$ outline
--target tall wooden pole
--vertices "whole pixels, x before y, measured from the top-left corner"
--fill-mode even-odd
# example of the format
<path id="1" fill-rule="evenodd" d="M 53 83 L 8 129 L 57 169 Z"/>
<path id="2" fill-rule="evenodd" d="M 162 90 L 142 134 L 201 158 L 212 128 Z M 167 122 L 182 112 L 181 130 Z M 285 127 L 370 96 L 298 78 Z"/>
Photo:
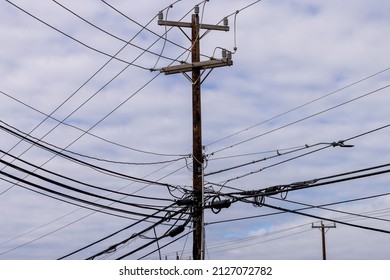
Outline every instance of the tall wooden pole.
<path id="1" fill-rule="evenodd" d="M 192 22 L 179 22 L 164 20 L 162 12 L 160 12 L 159 17 L 158 24 L 166 26 L 176 26 L 180 28 L 191 28 L 191 52 L 192 60 L 191 64 L 185 63 L 180 65 L 165 67 L 159 70 L 167 75 L 180 73 L 184 74 L 189 78 L 186 73 L 191 71 L 192 75 L 191 79 L 192 85 L 192 100 L 193 134 L 193 191 L 194 195 L 193 204 L 193 260 L 204 260 L 204 200 L 203 177 L 203 164 L 204 160 L 203 156 L 202 133 L 201 106 L 201 71 L 219 67 L 230 66 L 234 63 L 231 59 L 231 53 L 221 59 L 213 59 L 206 61 L 200 61 L 200 30 L 204 29 L 208 30 L 229 31 L 227 18 L 225 18 L 223 25 L 216 25 L 204 24 L 199 22 L 199 7 L 195 5 L 195 12 L 192 16 Z"/>
<path id="2" fill-rule="evenodd" d="M 194 67 L 192 70 L 192 100 L 193 122 L 193 178 L 194 204 L 194 215 L 193 226 L 194 230 L 193 235 L 193 260 L 199 260 L 203 259 L 204 246 L 203 237 L 203 190 L 203 180 L 202 176 L 203 172 L 203 159 L 202 136 L 201 104 L 201 81 L 200 68 Z M 192 64 L 200 62 L 200 37 L 199 18 L 198 14 L 192 14 Z"/>

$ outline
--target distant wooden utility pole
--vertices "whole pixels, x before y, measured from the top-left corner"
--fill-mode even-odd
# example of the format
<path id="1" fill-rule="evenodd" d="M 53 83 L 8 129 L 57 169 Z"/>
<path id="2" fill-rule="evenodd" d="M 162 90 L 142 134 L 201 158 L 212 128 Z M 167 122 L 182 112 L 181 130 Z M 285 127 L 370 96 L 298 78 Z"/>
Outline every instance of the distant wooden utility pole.
<path id="1" fill-rule="evenodd" d="M 329 230 L 331 228 L 336 228 L 336 224 L 330 225 L 325 226 L 322 220 L 320 226 L 315 226 L 313 222 L 312 227 L 313 228 L 317 228 L 321 229 L 322 235 L 322 246 L 323 260 L 325 260 L 327 259 L 326 254 L 326 246 L 325 235 L 327 231 L 325 231 L 325 229 Z"/>
<path id="2" fill-rule="evenodd" d="M 203 165 L 204 161 L 202 141 L 201 103 L 201 96 L 202 70 L 210 69 L 232 65 L 231 54 L 223 51 L 222 59 L 213 59 L 205 61 L 200 61 L 200 40 L 202 37 L 200 34 L 200 29 L 225 31 L 229 31 L 228 23 L 225 17 L 223 25 L 214 25 L 204 24 L 199 22 L 199 7 L 195 6 L 194 12 L 191 23 L 183 22 L 176 22 L 164 20 L 161 12 L 159 16 L 158 24 L 165 26 L 175 26 L 181 28 L 191 28 L 191 46 L 192 62 L 179 65 L 162 68 L 161 71 L 167 75 L 181 73 L 185 75 L 192 83 L 192 107 L 193 129 L 193 190 L 194 194 L 193 217 L 193 260 L 199 260 L 204 259 L 204 219 L 203 215 L 204 201 L 203 176 Z M 187 76 L 187 72 L 192 72 L 192 77 Z"/>

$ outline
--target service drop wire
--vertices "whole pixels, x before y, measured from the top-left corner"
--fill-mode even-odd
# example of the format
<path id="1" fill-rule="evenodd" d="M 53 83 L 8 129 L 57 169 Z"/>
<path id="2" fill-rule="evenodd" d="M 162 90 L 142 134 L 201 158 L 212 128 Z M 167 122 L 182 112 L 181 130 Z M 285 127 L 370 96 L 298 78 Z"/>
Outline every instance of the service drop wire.
<path id="1" fill-rule="evenodd" d="M 383 170 L 374 172 L 342 178 L 323 182 L 319 182 L 321 181 L 355 174 L 370 171 L 377 169 L 381 169 L 385 167 L 389 167 L 390 163 L 386 163 L 388 164 L 384 164 L 366 168 L 338 174 L 299 182 L 293 183 L 292 184 L 278 185 L 256 190 L 244 191 L 228 193 L 222 194 L 225 196 L 234 196 L 238 195 L 243 196 L 246 198 L 250 197 L 255 198 L 261 196 L 268 196 L 294 191 L 310 188 L 333 184 L 375 176 L 382 175 L 388 173 L 390 173 L 390 169 Z M 221 195 L 220 192 L 216 194 Z"/>
<path id="2" fill-rule="evenodd" d="M 135 222 L 123 228 L 94 242 L 81 248 L 59 258 L 56 260 L 61 260 L 73 255 L 101 242 L 116 235 L 141 223 L 146 221 L 152 217 L 162 212 L 167 210 L 177 204 L 175 203 L 170 204 L 172 205 L 167 206 L 164 208 L 155 212 L 154 213 Z"/>
<path id="3" fill-rule="evenodd" d="M 117 258 L 116 260 L 121 260 L 151 245 L 156 242 L 157 242 L 166 237 L 170 236 L 168 231 L 170 231 L 169 229 L 166 233 L 159 237 L 137 248 L 128 253 L 125 254 Z M 191 218 L 191 216 L 190 216 L 183 225 L 180 226 L 184 229 L 186 225 L 190 222 Z M 174 235 L 173 235 L 170 237 L 174 237 Z M 137 235 L 139 235 L 138 233 Z"/>
<path id="4" fill-rule="evenodd" d="M 98 253 L 94 254 L 94 255 L 87 258 L 88 260 L 92 260 L 101 255 L 112 252 L 114 250 L 120 245 L 125 244 L 136 237 L 145 233 L 157 226 L 161 224 L 179 214 L 182 214 L 189 209 L 187 207 L 180 210 L 181 211 L 176 211 L 172 213 L 170 213 L 163 218 L 162 218 L 157 222 L 143 230 L 137 233 L 132 235 L 128 238 L 121 241 Z M 153 216 L 149 216 L 135 223 L 128 227 L 117 232 L 118 233 L 135 225 L 140 223 L 141 222 Z M 156 212 L 154 215 L 157 214 Z"/>
<path id="5" fill-rule="evenodd" d="M 223 148 L 221 148 L 211 153 L 212 154 L 220 153 L 221 152 L 235 147 L 254 140 L 280 130 L 284 129 L 288 127 L 307 120 L 317 116 L 328 112 L 343 106 L 364 98 L 382 91 L 390 87 L 390 84 L 388 84 L 384 86 L 361 95 L 333 106 L 327 108 L 316 113 L 303 117 L 299 119 L 283 125 L 281 126 L 265 132 L 246 139 L 236 143 Z M 264 123 L 268 121 L 268 120 L 267 121 L 261 122 Z M 270 120 L 274 119 L 275 118 L 271 118 Z"/>
<path id="6" fill-rule="evenodd" d="M 323 217 L 301 212 L 299 212 L 285 208 L 279 207 L 264 203 L 263 206 L 266 207 L 276 210 L 283 211 L 283 212 L 295 214 L 320 220 L 322 220 L 340 224 L 357 228 L 373 231 L 383 233 L 390 234 L 390 231 L 384 229 L 380 229 L 371 227 L 353 224 L 329 218 Z"/>
<path id="7" fill-rule="evenodd" d="M 122 195 L 126 197 L 132 197 L 142 199 L 156 200 L 161 201 L 166 201 L 171 202 L 174 200 L 170 199 L 160 198 L 154 197 L 150 197 L 142 196 L 126 193 L 105 188 L 89 184 L 69 177 L 59 174 L 38 166 L 31 163 L 20 158 L 18 158 L 0 149 L 0 153 L 2 153 L 14 159 L 32 167 L 50 174 L 70 181 L 79 184 L 83 185 L 87 187 L 104 191 L 108 192 L 112 194 L 117 194 Z M 3 161 L 0 157 L 0 162 L 1 162 L 8 166 L 12 167 L 16 166 L 11 163 L 3 163 L 7 161 Z"/>
<path id="8" fill-rule="evenodd" d="M 86 162 L 75 158 L 53 149 L 49 147 L 45 146 L 38 142 L 30 139 L 10 129 L 9 129 L 2 125 L 0 125 L 0 129 L 1 129 L 14 136 L 22 139 L 27 142 L 31 143 L 38 147 L 69 160 L 77 163 L 91 168 L 97 170 L 123 178 L 142 183 L 157 185 L 168 187 L 177 188 L 174 186 L 169 184 L 157 182 L 145 179 L 135 177 L 124 174 L 111 170 L 95 165 Z"/>
<path id="9" fill-rule="evenodd" d="M 378 198 L 386 196 L 390 196 L 390 192 L 386 193 L 368 196 L 355 198 L 347 200 L 339 201 L 331 203 L 324 204 L 312 206 L 296 209 L 293 211 L 303 211 L 312 209 L 317 208 L 326 207 L 343 204 L 348 203 L 356 202 L 366 200 Z M 223 223 L 234 222 L 251 219 L 255 219 L 262 218 L 285 213 L 284 211 L 280 211 L 278 212 L 270 213 L 243 217 L 231 219 L 221 220 L 213 222 L 205 223 L 205 226 L 213 225 Z M 241 199 L 237 199 L 232 202 L 239 202 L 240 200 Z M 222 195 L 224 194 L 219 194 Z"/>
<path id="10" fill-rule="evenodd" d="M 339 210 L 328 208 L 325 206 L 315 206 L 311 204 L 296 201 L 274 197 L 269 197 L 275 200 L 282 201 L 289 203 L 307 207 L 310 209 L 317 209 L 324 210 L 337 213 L 346 215 L 347 216 L 353 216 L 365 219 L 371 219 L 379 221 L 390 222 L 390 220 L 382 218 L 369 216 L 359 213 L 355 213 Z M 345 202 L 341 202 L 337 204 L 341 204 Z"/>
<path id="11" fill-rule="evenodd" d="M 193 230 L 189 230 L 189 231 L 181 236 L 180 236 L 177 238 L 160 247 L 160 249 L 162 249 L 172 244 L 185 237 L 189 237 L 187 236 L 193 232 Z M 155 250 L 137 259 L 140 260 L 141 260 L 149 256 L 157 251 L 159 249 L 155 249 Z"/>

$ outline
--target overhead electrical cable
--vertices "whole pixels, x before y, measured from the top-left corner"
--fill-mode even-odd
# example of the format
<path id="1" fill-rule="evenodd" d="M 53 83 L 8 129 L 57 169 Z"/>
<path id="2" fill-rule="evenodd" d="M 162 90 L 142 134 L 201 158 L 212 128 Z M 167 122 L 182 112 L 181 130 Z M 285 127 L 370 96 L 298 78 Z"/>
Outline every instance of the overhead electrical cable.
<path id="1" fill-rule="evenodd" d="M 70 226 L 93 215 L 97 213 L 101 213 L 110 215 L 131 220 L 136 220 L 136 219 L 102 211 L 102 209 L 97 209 L 99 210 L 94 209 L 84 206 L 77 205 L 76 203 L 71 203 L 79 208 L 47 223 L 29 231 L 19 235 L 13 238 L 3 242 L 0 245 L 5 244 L 12 241 L 31 233 L 39 229 L 41 229 L 63 218 L 73 214 L 81 209 L 85 208 L 86 209 L 91 210 L 91 212 L 71 222 L 61 226 L 45 234 L 19 245 L 0 254 L 5 254 L 35 242 L 50 235 Z M 66 203 L 70 203 L 70 201 L 66 201 L 61 199 L 36 190 L 27 188 L 21 185 L 17 184 L 18 186 L 37 193 Z M 0 179 L 12 184 L 13 182 L 7 180 L 1 177 Z M 171 206 L 176 205 L 176 203 L 174 203 L 166 207 L 167 209 Z M 123 189 L 128 186 L 120 188 L 118 191 Z M 146 219 L 145 222 L 153 223 Z M 111 202 L 110 206 L 116 202 Z M 146 176 L 146 177 L 154 173 L 153 171 L 152 173 Z M 160 180 L 168 176 L 168 175 L 158 180 Z M 164 210 L 160 210 L 156 213 L 163 211 Z M 129 194 L 134 195 L 135 192 Z"/>
<path id="2" fill-rule="evenodd" d="M 309 105 L 333 95 L 353 86 L 368 80 L 379 75 L 384 73 L 390 70 L 390 67 L 363 78 L 357 81 L 331 92 L 320 97 L 307 102 L 299 106 L 293 108 L 283 113 L 277 115 L 271 118 L 265 120 L 249 127 L 239 131 L 235 133 L 220 139 L 212 142 L 204 146 L 208 147 L 232 137 L 247 131 L 251 129 L 281 117 L 298 110 Z"/>
<path id="3" fill-rule="evenodd" d="M 61 178 L 87 187 L 103 191 L 108 192 L 111 194 L 117 194 L 122 195 L 126 197 L 130 197 L 134 198 L 151 200 L 166 201 L 170 202 L 174 201 L 172 199 L 160 198 L 154 196 L 152 197 L 140 196 L 138 195 L 121 192 L 100 187 L 83 182 L 79 180 L 74 179 L 49 170 L 38 166 L 22 159 L 14 156 L 0 149 L 0 153 L 2 153 L 12 158 L 17 161 L 19 161 L 36 169 Z M 16 166 L 1 159 L 0 158 L 0 163 L 2 163 L 13 168 Z"/>
<path id="4" fill-rule="evenodd" d="M 62 103 L 49 115 L 47 115 L 24 103 L 3 92 L 1 93 L 3 94 L 34 110 L 39 112 L 45 115 L 47 117 L 32 130 L 33 131 L 39 127 L 42 123 L 46 121 L 48 117 L 50 117 L 71 98 L 78 92 L 102 70 L 106 66 L 114 59 L 111 58 L 99 69 L 85 82 L 74 92 Z M 91 99 L 105 87 L 114 80 L 112 79 L 106 84 L 97 92 L 78 108 L 74 111 L 65 119 L 61 121 L 54 119 L 62 124 L 68 125 L 64 121 L 71 116 Z M 117 55 L 132 41 L 154 20 L 154 18 L 148 22 L 146 26 L 145 26 L 137 33 L 120 49 L 116 52 L 115 56 Z M 125 146 L 127 148 L 134 151 L 152 154 L 157 155 L 161 155 L 163 154 L 154 153 L 132 148 Z M 108 141 L 100 137 L 93 135 L 98 138 L 112 144 L 117 144 L 112 141 Z M 144 52 L 135 59 L 134 58 L 133 63 L 138 59 L 139 59 L 141 55 L 145 53 Z M 158 40 L 153 43 L 153 44 L 149 46 L 148 51 Z M 114 77 L 114 79 L 127 68 L 127 67 L 121 71 L 118 75 Z M 76 128 L 80 130 L 79 128 L 71 125 L 70 126 Z M 123 147 L 125 145 L 117 145 Z"/>
<path id="5" fill-rule="evenodd" d="M 160 58 L 162 58 L 176 62 L 178 62 L 178 60 L 167 57 L 162 55 L 162 53 L 158 54 L 149 50 L 150 49 L 145 49 L 135 44 L 131 43 L 132 40 L 128 41 L 113 34 L 107 31 L 93 23 L 89 21 L 67 7 L 55 0 L 51 0 L 65 10 L 72 14 L 81 20 L 95 28 L 104 33 L 122 42 L 126 43 L 126 45 L 129 45 L 136 48 L 148 53 L 152 54 Z M 144 26 L 142 26 L 142 29 L 149 30 Z M 148 70 L 152 70 L 155 68 L 153 67 Z M 166 39 L 164 39 L 164 42 L 166 42 Z"/>
<path id="6" fill-rule="evenodd" d="M 97 198 L 115 203 L 133 207 L 138 208 L 152 210 L 157 210 L 156 206 L 148 205 L 126 202 L 119 200 L 89 192 L 69 185 L 63 183 L 32 172 L 20 167 L 0 159 L 0 162 L 14 169 L 27 174 L 41 180 L 59 187 L 64 189 L 78 193 L 87 196 Z M 87 202 L 95 205 L 95 203 L 85 200 L 84 199 L 80 200 L 78 198 L 68 195 L 64 193 L 53 190 L 25 180 L 17 177 L 9 173 L 0 170 L 0 174 L 1 174 L 10 178 L 17 181 L 19 180 L 24 183 L 44 191 L 68 198 L 73 198 L 77 201 L 82 202 Z M 111 190 L 105 190 L 111 193 Z"/>
<path id="7" fill-rule="evenodd" d="M 124 178 L 130 179 L 130 180 L 142 183 L 150 184 L 154 185 L 158 185 L 167 187 L 176 188 L 176 186 L 164 183 L 162 183 L 141 178 L 136 177 L 121 173 L 111 170 L 95 165 L 88 163 L 72 157 L 63 153 L 50 148 L 45 146 L 38 142 L 36 142 L 27 137 L 9 129 L 2 125 L 0 125 L 0 129 L 1 129 L 15 136 L 23 139 L 24 140 L 34 144 L 36 146 L 42 148 L 51 152 L 55 155 L 58 155 L 62 157 L 81 164 L 92 168 L 98 170 Z"/>
<path id="8" fill-rule="evenodd" d="M 328 176 L 290 184 L 273 186 L 261 189 L 255 190 L 245 191 L 230 193 L 224 193 L 223 196 L 229 196 L 234 198 L 234 203 L 236 200 L 241 201 L 241 198 L 248 202 L 247 198 L 253 198 L 253 203 L 260 207 L 261 207 L 265 200 L 266 196 L 272 196 L 278 194 L 285 194 L 284 197 L 286 197 L 289 192 L 322 186 L 328 185 L 360 179 L 381 175 L 385 174 L 390 173 L 390 169 L 381 170 L 373 172 L 367 173 L 367 171 L 373 171 L 378 169 L 382 169 L 386 167 L 390 167 L 390 163 L 384 164 L 361 169 Z M 353 176 L 345 177 L 348 175 L 355 175 Z M 220 191 L 217 195 L 221 195 Z M 339 177 L 343 178 L 335 179 Z M 333 179 L 335 180 L 328 180 Z"/>
<path id="9" fill-rule="evenodd" d="M 382 91 L 390 87 L 390 84 L 387 85 L 382 87 L 364 94 L 349 100 L 343 102 L 318 112 L 299 119 L 297 120 L 276 128 L 255 136 L 249 138 L 224 148 L 219 149 L 211 153 L 215 154 L 226 150 L 237 146 L 259 138 L 272 133 L 301 122 L 317 116 L 330 111 L 358 100 Z"/>
<path id="10" fill-rule="evenodd" d="M 55 118 L 52 115 L 54 112 L 50 114 L 49 115 L 37 109 L 18 99 L 17 99 L 12 95 L 0 90 L 0 93 L 5 96 L 32 110 L 46 117 L 44 121 L 49 118 L 54 121 L 62 124 L 63 125 L 73 128 L 81 132 L 88 134 L 88 135 L 105 142 L 125 149 L 129 150 L 146 154 L 154 155 L 158 156 L 179 157 L 183 157 L 190 156 L 187 154 L 168 154 L 156 153 L 154 152 L 137 149 L 121 144 L 114 142 L 92 133 L 74 125 L 65 122 Z M 64 149 L 64 151 L 70 152 L 71 153 L 69 150 Z M 58 108 L 56 110 L 60 108 L 58 106 Z"/>
<path id="11" fill-rule="evenodd" d="M 150 71 L 150 69 L 124 60 L 100 50 L 93 47 L 72 36 L 48 23 L 17 5 L 11 1 L 9 0 L 4 0 L 13 6 L 31 17 L 45 25 L 58 32 L 72 40 L 87 48 L 92 50 L 105 56 L 109 57 L 126 64 L 126 65 L 131 66 L 129 65 L 145 70 Z"/>
<path id="12" fill-rule="evenodd" d="M 190 51 L 190 48 L 186 48 L 181 45 L 169 40 L 165 37 L 164 36 L 173 28 L 171 27 L 166 31 L 164 35 L 160 35 L 157 33 L 147 28 L 144 29 L 155 35 L 166 42 L 168 42 L 182 49 L 186 52 Z M 133 19 L 128 16 L 124 13 L 110 4 L 103 0 L 101 0 L 101 1 L 113 10 L 127 19 L 132 22 L 140 26 L 140 27 L 144 27 L 143 26 Z M 173 5 L 179 2 L 180 1 L 176 1 L 176 2 L 170 5 L 166 8 L 161 11 L 167 10 L 173 7 Z M 192 10 L 192 9 L 184 15 L 179 21 L 180 21 L 189 14 Z M 201 1 L 198 5 L 201 3 L 205 2 L 207 1 Z M 205 57 L 209 58 L 211 57 L 207 56 Z M 204 55 L 200 54 L 202 55 L 200 56 L 206 56 Z M 181 56 L 182 55 L 178 56 L 181 57 Z"/>
<path id="13" fill-rule="evenodd" d="M 342 221 L 333 219 L 310 214 L 284 208 L 278 206 L 274 206 L 269 204 L 264 204 L 264 206 L 275 210 L 279 210 L 284 212 L 289 213 L 295 214 L 312 218 L 325 221 L 333 222 L 335 223 L 344 225 L 361 229 L 372 231 L 383 233 L 390 234 L 390 231 L 388 230 L 377 228 L 360 225 L 358 225 Z"/>
<path id="14" fill-rule="evenodd" d="M 204 176 L 208 176 L 217 174 L 233 170 L 239 168 L 246 167 L 246 166 L 254 164 L 271 159 L 294 153 L 320 145 L 325 145 L 328 147 L 333 147 L 337 146 L 335 142 L 335 144 L 331 143 L 316 143 L 318 144 L 307 145 L 299 147 L 293 150 L 289 149 L 289 151 L 287 152 L 282 153 L 277 150 L 275 151 L 276 155 L 271 156 L 248 162 L 237 165 L 227 168 L 216 171 L 209 172 L 205 174 L 204 175 Z"/>
<path id="15" fill-rule="evenodd" d="M 88 259 L 94 259 L 99 256 L 113 251 L 114 250 L 119 246 L 127 243 L 131 240 L 149 231 L 150 230 L 166 221 L 171 219 L 177 215 L 183 213 L 183 211 L 176 211 L 174 212 L 169 214 L 162 218 L 158 221 L 146 228 L 142 230 L 137 233 L 132 234 L 130 237 L 123 240 L 112 245 L 108 248 L 93 255 L 87 258 Z"/>
<path id="16" fill-rule="evenodd" d="M 378 217 L 373 216 L 369 216 L 362 213 L 354 213 L 341 210 L 334 209 L 323 206 L 314 206 L 314 205 L 302 202 L 299 202 L 287 199 L 283 199 L 274 197 L 269 197 L 272 199 L 302 206 L 310 207 L 310 209 L 318 209 L 333 212 L 350 216 L 355 217 L 361 218 L 369 220 L 374 220 L 386 222 L 390 222 L 390 219 L 386 219 Z M 341 204 L 345 202 L 341 202 L 340 204 Z"/>
<path id="17" fill-rule="evenodd" d="M 115 259 L 122 259 L 146 248 L 155 243 L 157 244 L 158 248 L 157 250 L 160 250 L 162 248 L 158 245 L 159 241 L 167 237 L 174 237 L 184 231 L 186 226 L 189 222 L 191 219 L 191 215 L 189 215 L 186 221 L 182 225 L 178 226 L 177 225 L 179 219 L 176 219 L 176 221 L 166 229 L 164 234 L 163 234 L 159 237 L 148 237 L 144 235 L 151 230 L 155 231 L 156 227 L 157 226 L 150 227 L 141 231 L 143 232 L 134 234 L 133 233 L 134 237 L 139 237 L 142 239 L 148 239 L 152 241 L 140 246 L 120 257 Z M 115 254 L 126 249 L 127 245 L 125 244 L 129 241 L 120 243 L 121 247 L 117 246 L 116 245 L 117 250 L 110 250 L 113 252 L 110 252 L 111 256 L 111 257 Z M 181 213 L 179 218 L 183 218 L 182 217 L 185 213 Z"/>
<path id="18" fill-rule="evenodd" d="M 149 219 L 154 216 L 165 210 L 167 210 L 176 204 L 177 203 L 174 203 L 162 209 L 157 211 L 156 212 L 137 221 L 127 226 L 108 235 L 102 238 L 98 239 L 98 240 L 72 252 L 65 255 L 57 259 L 59 260 L 63 259 L 68 258 L 68 257 L 80 252 L 93 246 L 116 235 L 126 230 L 130 229 L 130 228 L 148 220 Z"/>
<path id="19" fill-rule="evenodd" d="M 116 208 L 87 200 L 67 194 L 47 188 L 32 182 L 26 180 L 0 170 L 0 174 L 9 178 L 16 181 L 15 185 L 19 185 L 19 183 L 21 183 L 48 193 L 54 195 L 68 199 L 72 201 L 78 202 L 84 204 L 93 206 L 98 208 L 99 209 L 103 209 L 130 215 L 135 216 L 140 216 L 144 217 L 148 215 L 144 213 L 131 211 L 119 208 Z M 161 217 L 153 217 L 156 218 L 163 218 Z M 83 206 L 77 205 L 81 207 Z M 97 211 L 99 210 L 95 210 L 93 211 Z"/>
<path id="20" fill-rule="evenodd" d="M 90 210 L 97 213 L 100 213 L 112 216 L 129 220 L 135 220 L 135 218 L 130 217 L 119 214 L 112 210 L 115 213 L 108 212 L 109 210 L 97 207 L 98 208 L 93 208 L 89 206 L 83 204 L 79 202 L 74 201 L 59 197 L 37 189 L 29 187 L 26 187 L 30 184 L 26 183 L 27 186 L 22 185 L 20 181 L 12 181 L 9 179 L 4 178 L 0 176 L 0 180 L 27 190 L 46 197 L 74 206 L 79 207 L 79 209 L 85 209 Z"/>
<path id="21" fill-rule="evenodd" d="M 162 249 L 172 244 L 185 237 L 188 237 L 193 231 L 194 230 L 189 230 L 189 231 L 181 236 L 180 236 L 177 238 L 160 247 L 160 249 Z M 155 251 L 152 251 L 143 256 L 138 258 L 138 260 L 140 260 L 144 259 L 157 251 L 158 250 L 153 250 Z"/>
<path id="22" fill-rule="evenodd" d="M 323 148 L 334 147 L 348 147 L 344 143 L 378 131 L 385 129 L 390 127 L 390 123 L 382 126 L 351 137 L 344 140 L 341 140 L 337 142 L 328 143 L 322 142 L 315 144 L 300 146 L 293 150 L 287 149 L 290 151 L 283 153 L 279 152 L 279 150 L 276 150 L 276 155 L 271 156 L 245 163 L 237 165 L 217 171 L 210 172 L 205 174 L 204 176 L 208 176 L 213 175 L 224 172 L 243 167 L 257 163 L 263 161 L 293 153 L 310 148 L 321 145 L 327 145 Z M 276 164 L 277 165 L 287 162 L 283 161 Z M 272 167 L 276 165 L 272 165 L 265 167 L 268 168 Z M 297 157 L 302 157 L 308 154 L 304 154 Z M 295 157 L 287 160 L 297 159 Z M 259 171 L 265 170 L 264 168 Z M 253 172 L 257 173 L 256 171 Z M 321 150 L 323 149 L 318 149 Z M 314 151 L 315 152 L 318 150 Z"/>
<path id="23" fill-rule="evenodd" d="M 319 152 L 333 146 L 329 145 L 301 154 L 290 158 L 289 158 L 285 160 L 281 161 L 275 163 L 261 168 L 253 171 L 248 172 L 244 174 L 231 178 L 224 180 L 224 182 L 218 184 L 207 181 L 209 182 L 206 182 L 212 185 L 216 185 L 226 187 L 226 184 L 232 181 L 238 180 L 261 172 L 265 170 L 297 159 L 300 158 Z M 222 170 L 220 171 L 214 172 L 206 175 L 211 175 L 216 174 L 227 171 L 229 170 Z M 235 168 L 233 168 L 228 169 L 231 170 Z"/>
<path id="24" fill-rule="evenodd" d="M 293 157 L 273 164 L 254 171 L 249 172 L 242 175 L 231 178 L 225 181 L 223 185 L 224 187 L 228 182 L 239 179 L 258 173 L 275 166 L 291 161 L 322 150 L 331 147 L 338 147 L 336 146 L 345 147 L 349 147 L 344 143 L 356 139 L 381 130 L 389 128 L 390 124 L 387 124 L 380 127 L 370 130 L 337 142 L 329 143 L 320 143 L 312 145 L 311 147 L 323 144 L 328 145 L 318 149 Z M 211 172 L 204 175 L 206 176 L 213 175 L 251 164 L 256 163 L 263 160 L 253 161 L 249 163 L 245 164 L 238 165 L 225 169 L 219 171 Z M 221 186 L 221 184 L 216 184 L 209 182 L 208 183 Z M 301 149 L 296 149 L 299 150 Z"/>

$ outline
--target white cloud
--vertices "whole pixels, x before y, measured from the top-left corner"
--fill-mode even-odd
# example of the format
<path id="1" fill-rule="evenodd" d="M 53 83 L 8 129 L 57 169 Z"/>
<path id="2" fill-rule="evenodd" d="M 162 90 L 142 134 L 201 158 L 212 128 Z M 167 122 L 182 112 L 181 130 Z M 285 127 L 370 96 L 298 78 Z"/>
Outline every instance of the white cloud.
<path id="1" fill-rule="evenodd" d="M 349 149 L 334 147 L 282 164 L 277 163 L 312 150 L 308 149 L 278 157 L 275 150 L 346 139 L 388 124 L 388 88 L 339 107 L 338 105 L 388 85 L 389 75 L 387 71 L 328 96 L 324 96 L 389 67 L 388 55 L 389 3 L 382 1 L 262 1 L 238 13 L 234 30 L 234 15 L 229 18 L 230 32 L 213 31 L 201 40 L 202 54 L 220 56 L 219 46 L 233 50 L 235 31 L 238 50 L 233 56 L 234 66 L 214 70 L 204 83 L 202 88 L 203 136 L 206 154 L 225 149 L 210 156 L 205 173 L 216 171 L 267 157 L 275 157 L 209 177 L 205 180 L 217 183 L 259 170 L 252 175 L 229 181 L 228 186 L 249 190 L 313 179 L 381 164 L 388 163 L 387 129 L 350 140 L 356 147 Z M 123 62 L 112 61 L 52 116 L 61 120 L 77 109 L 65 122 L 87 130 L 121 104 L 125 103 L 90 131 L 100 137 L 132 148 L 159 154 L 188 154 L 192 152 L 191 83 L 182 75 L 166 76 L 162 74 L 141 90 L 157 73 L 131 66 L 105 87 L 108 82 L 126 66 Z M 0 8 L 2 43 L 0 50 L 1 91 L 45 113 L 49 114 L 110 59 L 83 46 L 21 12 L 4 1 Z M 4 259 L 54 259 L 107 235 L 132 222 L 98 213 L 72 224 L 89 211 L 81 210 L 17 239 L 4 243 L 20 234 L 30 231 L 77 209 L 73 207 L 14 186 L 0 197 L 0 210 L 5 213 L 0 222 L 5 231 L 0 240 L 0 254 L 53 231 L 50 235 L 0 256 Z M 320 259 L 320 233 L 310 229 L 310 223 L 318 220 L 291 214 L 280 214 L 267 217 L 208 225 L 205 231 L 211 259 Z M 125 44 L 92 27 L 52 2 L 14 0 L 15 4 L 90 46 L 114 55 Z M 338 225 L 328 234 L 329 257 L 333 259 L 387 259 L 386 234 Z M 386 175 L 289 193 L 288 199 L 315 205 L 386 193 L 388 180 Z M 66 1 L 65 5 L 79 15 L 119 37 L 129 41 L 141 28 L 102 3 L 94 1 Z M 88 160 L 92 163 L 134 176 L 165 182 L 192 188 L 191 160 L 187 159 L 167 166 L 126 165 Z M 169 160 L 173 157 L 136 152 L 86 134 L 68 148 L 74 151 L 115 161 L 136 163 Z M 108 176 L 57 157 L 48 163 L 45 168 L 79 180 L 116 190 L 131 182 Z M 45 117 L 1 93 L 0 120 L 28 133 L 42 121 Z M 161 1 L 157 4 L 110 1 L 112 5 L 139 23 L 145 24 L 173 1 Z M 238 202 L 216 215 L 206 209 L 206 223 L 265 214 L 274 211 Z M 253 2 L 249 1 L 215 1 L 206 2 L 203 22 L 212 24 Z M 66 147 L 83 133 L 71 127 L 61 125 L 43 139 L 60 147 Z M 356 213 L 386 209 L 388 199 L 382 198 L 336 206 L 339 210 Z M 52 156 L 36 147 L 21 155 L 29 145 L 22 143 L 10 153 L 36 165 L 43 163 Z M 172 197 L 166 188 L 135 183 L 123 190 L 150 197 Z M 73 258 L 85 258 L 147 227 L 144 223 Z M 194 7 L 192 3 L 181 1 L 168 11 L 168 19 L 177 20 Z M 184 257 L 191 256 L 191 236 L 186 244 L 183 240 L 162 250 L 163 255 L 187 250 Z M 132 43 L 146 49 L 159 38 L 145 29 Z M 191 43 L 177 28 L 168 32 L 168 39 L 188 48 Z M 16 138 L 1 130 L 0 149 L 6 151 L 18 142 Z M 118 57 L 123 60 L 132 61 L 143 52 L 129 45 Z M 150 69 L 159 58 L 148 52 L 134 63 Z M 163 50 L 163 56 L 177 59 L 184 49 L 168 43 Z M 42 137 L 56 125 L 56 121 L 48 120 L 31 134 L 35 137 Z M 364 219 L 355 223 L 389 230 L 386 222 Z M 166 31 L 155 19 L 148 27 L 159 35 Z M 114 257 L 138 247 L 145 241 L 137 239 Z M 309 212 L 337 219 L 340 215 L 322 210 Z M 164 45 L 160 40 L 149 49 L 159 55 Z M 261 236 L 306 224 L 307 231 L 302 227 L 267 237 Z M 301 206 L 270 200 L 266 201 L 293 209 Z M 212 160 L 216 158 L 249 153 L 254 155 Z M 160 59 L 157 67 L 166 66 L 173 61 Z M 245 242 L 233 242 L 256 235 L 260 238 Z M 1 181 L 0 193 L 12 185 Z M 150 249 L 136 254 L 130 258 L 143 257 Z M 157 227 L 158 234 L 163 234 L 169 227 Z M 234 240 L 230 246 L 213 246 Z M 7 167 L 3 170 L 14 174 L 21 174 Z M 81 109 L 76 108 L 95 94 Z M 158 205 L 166 202 L 142 201 Z"/>

